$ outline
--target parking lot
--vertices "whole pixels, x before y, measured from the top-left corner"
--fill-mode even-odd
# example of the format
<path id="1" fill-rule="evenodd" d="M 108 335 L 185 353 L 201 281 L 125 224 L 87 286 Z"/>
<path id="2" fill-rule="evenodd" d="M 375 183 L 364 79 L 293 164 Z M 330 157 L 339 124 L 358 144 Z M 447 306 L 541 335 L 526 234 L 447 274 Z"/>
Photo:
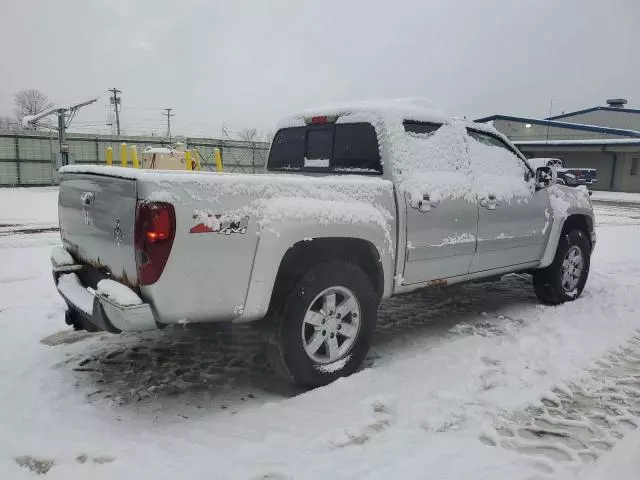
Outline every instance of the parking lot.
<path id="1" fill-rule="evenodd" d="M 64 478 L 80 469 L 95 478 L 168 478 L 180 473 L 195 478 L 315 478 L 333 474 L 335 478 L 383 478 L 419 470 L 444 472 L 458 479 L 480 468 L 519 478 L 585 470 L 635 428 L 640 412 L 637 394 L 640 312 L 637 300 L 640 257 L 632 252 L 640 240 L 640 203 L 596 199 L 599 242 L 593 259 L 591 276 L 582 299 L 559 307 L 543 307 L 536 301 L 528 275 L 511 275 L 496 283 L 472 284 L 445 290 L 427 290 L 383 302 L 374 344 L 362 372 L 312 392 L 301 392 L 275 376 L 267 364 L 258 329 L 250 325 L 182 325 L 148 333 L 117 336 L 70 331 L 64 324 L 64 306 L 50 280 L 49 249 L 59 243 L 54 218 L 0 218 L 0 341 L 1 423 L 5 426 L 0 433 L 0 471 L 10 473 L 4 478 L 27 478 L 34 471 L 28 464 L 47 465 L 47 478 Z M 34 190 L 20 194 L 23 201 L 40 194 L 54 198 L 54 189 Z M 447 455 L 452 450 L 459 452 L 455 463 Z M 346 465 L 336 472 L 331 465 Z"/>

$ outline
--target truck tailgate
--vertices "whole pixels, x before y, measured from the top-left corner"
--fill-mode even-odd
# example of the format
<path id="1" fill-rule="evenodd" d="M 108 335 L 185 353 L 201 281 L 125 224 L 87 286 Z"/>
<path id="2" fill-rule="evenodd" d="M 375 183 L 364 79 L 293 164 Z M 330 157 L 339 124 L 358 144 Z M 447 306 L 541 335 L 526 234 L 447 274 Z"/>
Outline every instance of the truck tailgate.
<path id="1" fill-rule="evenodd" d="M 59 211 L 60 229 L 63 245 L 79 262 L 97 268 L 115 279 L 131 287 L 137 287 L 137 276 L 134 243 L 134 231 L 137 200 L 136 180 L 83 173 L 64 173 L 61 178 L 59 193 Z"/>

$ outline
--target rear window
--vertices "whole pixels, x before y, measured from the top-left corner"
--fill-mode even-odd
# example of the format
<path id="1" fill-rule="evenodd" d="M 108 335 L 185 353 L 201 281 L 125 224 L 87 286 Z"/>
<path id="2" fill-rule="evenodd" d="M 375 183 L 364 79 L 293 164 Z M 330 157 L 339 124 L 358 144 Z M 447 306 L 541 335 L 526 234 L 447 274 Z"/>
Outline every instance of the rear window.
<path id="1" fill-rule="evenodd" d="M 350 124 L 337 124 L 315 125 L 282 129 L 275 135 L 270 152 L 267 167 L 268 171 L 288 170 L 320 172 L 371 174 L 381 175 L 382 169 L 376 131 L 370 123 L 352 123 Z"/>
<path id="2" fill-rule="evenodd" d="M 279 131 L 275 136 L 272 142 L 271 151 L 268 162 L 270 170 L 272 167 L 276 170 L 298 169 L 302 166 L 305 153 L 305 137 L 306 133 L 304 128 L 287 128 Z"/>

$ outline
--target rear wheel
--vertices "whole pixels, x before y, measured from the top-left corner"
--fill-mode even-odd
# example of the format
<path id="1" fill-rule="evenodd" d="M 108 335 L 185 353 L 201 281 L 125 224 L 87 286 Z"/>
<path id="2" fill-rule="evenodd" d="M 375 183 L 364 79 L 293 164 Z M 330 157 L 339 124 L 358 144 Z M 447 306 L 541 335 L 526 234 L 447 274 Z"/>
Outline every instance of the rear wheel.
<path id="1" fill-rule="evenodd" d="M 533 276 L 534 290 L 539 299 L 544 303 L 555 305 L 574 300 L 580 296 L 587 281 L 590 265 L 591 246 L 584 231 L 576 229 L 562 234 L 557 249 L 553 262 L 546 268 L 534 271 Z"/>
<path id="2" fill-rule="evenodd" d="M 369 278 L 359 267 L 346 262 L 332 261 L 315 267 L 305 274 L 290 293 L 274 322 L 270 348 L 271 361 L 277 369 L 300 386 L 312 388 L 328 384 L 338 378 L 352 374 L 359 368 L 369 349 L 376 320 L 377 308 L 377 298 Z"/>

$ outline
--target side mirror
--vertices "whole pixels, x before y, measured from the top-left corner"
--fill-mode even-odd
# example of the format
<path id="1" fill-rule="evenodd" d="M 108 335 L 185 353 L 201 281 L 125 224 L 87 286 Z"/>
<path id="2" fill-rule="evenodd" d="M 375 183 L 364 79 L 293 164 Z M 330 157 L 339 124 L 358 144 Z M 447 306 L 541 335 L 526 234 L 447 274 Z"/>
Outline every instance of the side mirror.
<path id="1" fill-rule="evenodd" d="M 536 182 L 536 187 L 540 189 L 545 188 L 556 183 L 557 179 L 557 175 L 556 171 L 552 167 L 544 166 L 536 169 L 536 174 L 535 178 Z"/>

